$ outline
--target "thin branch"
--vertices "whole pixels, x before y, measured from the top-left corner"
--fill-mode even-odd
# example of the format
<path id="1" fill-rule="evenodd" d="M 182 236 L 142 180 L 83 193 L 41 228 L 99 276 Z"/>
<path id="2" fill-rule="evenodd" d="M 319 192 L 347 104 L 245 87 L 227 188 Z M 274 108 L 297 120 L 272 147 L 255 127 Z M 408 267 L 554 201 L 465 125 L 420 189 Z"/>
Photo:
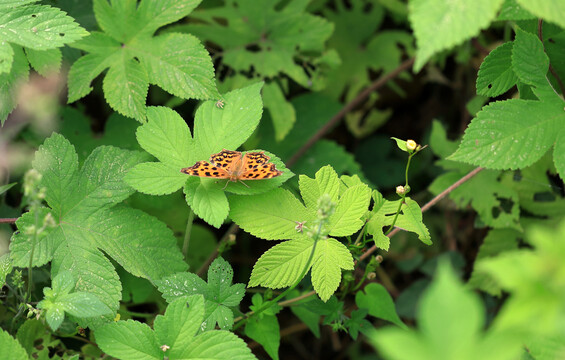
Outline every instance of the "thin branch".
<path id="1" fill-rule="evenodd" d="M 428 210 L 451 192 L 460 186 L 464 183 L 468 181 L 478 173 L 484 169 L 480 167 L 477 167 L 470 172 L 459 180 L 450 186 L 427 203 L 421 208 L 421 211 L 424 212 Z M 375 244 L 363 254 L 359 258 L 358 263 L 364 260 L 378 249 Z M 387 235 L 390 238 L 402 229 L 397 227 Z"/>
<path id="2" fill-rule="evenodd" d="M 394 70 L 391 72 L 382 76 L 356 96 L 352 101 L 347 104 L 310 138 L 286 163 L 287 167 L 292 167 L 306 152 L 310 148 L 319 140 L 323 137 L 341 121 L 345 116 L 348 113 L 365 100 L 370 94 L 378 89 L 397 76 L 402 72 L 410 68 L 414 62 L 414 57 L 405 61 Z"/>
<path id="3" fill-rule="evenodd" d="M 16 222 L 18 218 L 0 218 L 0 223 L 14 223 Z"/>
<path id="4" fill-rule="evenodd" d="M 561 94 L 565 96 L 565 87 L 563 83 L 555 70 L 551 64 L 550 62 L 549 64 L 549 70 L 556 80 L 560 88 L 561 92 Z M 540 40 L 541 41 L 545 52 L 545 45 L 543 41 L 543 29 L 542 31 L 543 23 L 543 19 L 539 19 L 538 22 L 538 36 Z"/>

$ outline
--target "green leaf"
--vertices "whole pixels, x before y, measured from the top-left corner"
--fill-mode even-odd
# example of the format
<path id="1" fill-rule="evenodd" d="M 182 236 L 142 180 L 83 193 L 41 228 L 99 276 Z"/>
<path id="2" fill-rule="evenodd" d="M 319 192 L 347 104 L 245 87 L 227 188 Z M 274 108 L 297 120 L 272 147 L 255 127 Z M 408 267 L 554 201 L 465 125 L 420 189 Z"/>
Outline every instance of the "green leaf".
<path id="1" fill-rule="evenodd" d="M 214 70 L 210 57 L 198 40 L 192 36 L 184 34 L 165 34 L 153 36 L 160 27 L 185 17 L 201 2 L 190 0 L 157 2 L 153 0 L 142 0 L 138 6 L 130 2 L 123 3 L 113 1 L 109 4 L 106 0 L 95 0 L 94 10 L 98 23 L 105 33 L 96 33 L 72 45 L 89 53 L 74 64 L 69 73 L 69 101 L 74 101 L 89 93 L 91 81 L 109 67 L 103 82 L 105 98 L 112 108 L 126 116 L 133 117 L 142 122 L 145 120 L 145 105 L 149 84 L 155 84 L 176 96 L 186 98 L 209 99 L 219 97 L 214 81 Z"/>
<path id="2" fill-rule="evenodd" d="M 388 250 L 389 244 L 389 239 L 384 234 L 383 227 L 387 227 L 385 230 L 393 223 L 394 217 L 399 207 L 400 200 L 392 201 L 385 200 L 379 192 L 373 190 L 373 198 L 375 203 L 371 212 L 366 228 L 368 233 L 373 236 L 376 244 L 380 249 Z M 405 230 L 415 232 L 423 243 L 428 245 L 432 244 L 429 232 L 422 220 L 422 215 L 421 210 L 417 203 L 409 198 L 405 198 L 405 202 L 400 209 L 400 213 L 396 221 L 395 225 Z"/>
<path id="3" fill-rule="evenodd" d="M 196 335 L 204 316 L 204 299 L 200 296 L 191 296 L 178 299 L 169 305 L 164 315 L 158 316 L 155 320 L 153 332 L 147 325 L 132 320 L 115 322 L 107 325 L 96 332 L 96 339 L 99 346 L 105 353 L 118 358 L 161 359 L 165 356 L 171 359 L 225 359 L 242 360 L 255 359 L 250 350 L 243 341 L 231 332 L 214 330 Z"/>
<path id="4" fill-rule="evenodd" d="M 215 101 L 209 101 L 202 103 L 196 111 L 194 129 L 196 160 L 208 160 L 211 154 L 218 153 L 223 149 L 234 150 L 238 148 L 253 132 L 259 123 L 262 112 L 262 103 L 260 91 L 264 83 L 260 82 L 247 87 L 229 92 L 223 96 L 225 104 L 222 110 L 215 105 Z"/>
<path id="5" fill-rule="evenodd" d="M 554 91 L 551 87 L 546 76 L 549 66 L 549 59 L 544 50 L 544 46 L 537 36 L 518 29 L 516 31 L 516 37 L 512 51 L 512 65 L 515 73 L 522 83 L 533 86 L 533 90 L 537 97 L 542 100 L 546 98 L 550 100 L 561 100 L 556 95 Z"/>
<path id="6" fill-rule="evenodd" d="M 299 186 L 302 197 L 307 208 L 312 211 L 317 211 L 318 206 L 317 204 L 318 200 L 322 195 L 327 194 L 331 197 L 332 202 L 337 203 L 338 201 L 340 190 L 340 181 L 336 172 L 331 166 L 323 166 L 316 174 L 315 179 L 311 179 L 307 176 L 301 175 L 299 179 Z"/>
<path id="7" fill-rule="evenodd" d="M 274 246 L 264 253 L 257 261 L 254 266 L 248 285 L 250 287 L 259 286 L 263 286 L 276 289 L 290 286 L 295 283 L 306 266 L 310 267 L 312 265 L 307 263 L 311 253 L 314 242 L 310 239 L 296 239 L 283 242 Z"/>
<path id="8" fill-rule="evenodd" d="M 419 331 L 405 330 L 389 327 L 375 332 L 370 338 L 382 355 L 388 359 L 459 359 L 464 360 L 479 359 L 516 359 L 521 350 L 521 340 L 502 331 L 491 329 L 484 335 L 481 330 L 484 322 L 484 309 L 477 295 L 464 288 L 446 263 L 442 263 L 435 280 L 426 291 L 421 300 L 418 315 Z M 456 317 L 458 321 L 452 321 Z"/>
<path id="9" fill-rule="evenodd" d="M 280 344 L 280 327 L 276 316 L 272 315 L 264 315 L 262 316 L 254 316 L 246 323 L 245 330 L 245 335 L 257 342 L 262 346 L 272 359 L 277 360 L 279 359 L 278 352 Z M 259 295 L 258 293 L 253 296 Z"/>
<path id="10" fill-rule="evenodd" d="M 234 196 L 230 198 L 230 218 L 243 229 L 248 232 L 257 237 L 269 240 L 296 239 L 303 239 L 305 235 L 298 231 L 296 227 L 298 223 L 303 223 L 314 220 L 315 215 L 306 209 L 298 199 L 287 190 L 281 189 L 276 189 L 266 193 L 253 196 Z"/>
<path id="11" fill-rule="evenodd" d="M 35 50 L 27 47 L 26 52 L 27 58 L 33 68 L 41 75 L 46 76 L 53 72 L 58 72 L 61 66 L 62 58 L 62 54 L 59 49 L 39 50 Z"/>
<path id="12" fill-rule="evenodd" d="M 332 238 L 318 240 L 312 266 L 312 284 L 316 292 L 322 301 L 326 302 L 333 294 L 337 289 L 341 281 L 341 269 L 348 270 L 353 270 L 354 266 L 353 259 L 350 252 L 343 244 Z"/>
<path id="13" fill-rule="evenodd" d="M 478 263 L 483 259 L 494 257 L 507 251 L 518 250 L 518 239 L 521 234 L 517 231 L 512 229 L 491 229 L 483 241 L 474 263 Z M 474 269 L 468 284 L 472 286 L 495 296 L 501 297 L 501 290 L 493 277 Z"/>
<path id="14" fill-rule="evenodd" d="M 562 299 L 564 295 L 564 291 L 561 285 L 561 275 L 565 267 L 561 260 L 565 253 L 565 244 L 561 241 L 555 241 L 555 239 L 562 239 L 565 234 L 565 223 L 561 222 L 558 226 L 545 228 L 540 226 L 531 228 L 526 234 L 526 241 L 531 247 L 512 251 L 508 251 L 495 257 L 487 258 L 475 263 L 475 271 L 486 274 L 495 279 L 496 283 L 511 294 L 503 310 L 497 318 L 497 328 L 520 331 L 526 336 L 531 333 L 540 336 L 550 336 L 560 333 L 560 326 L 565 315 Z M 541 302 L 543 306 L 535 306 Z"/>
<path id="15" fill-rule="evenodd" d="M 161 359 L 163 354 L 154 334 L 148 325 L 132 320 L 114 322 L 106 325 L 95 332 L 95 336 L 98 346 L 106 353 L 112 356 L 125 359 L 130 358 L 145 360 Z"/>
<path id="16" fill-rule="evenodd" d="M 365 319 L 367 314 L 367 310 L 363 309 L 359 309 L 351 312 L 351 317 L 344 322 L 345 327 L 346 326 L 349 333 L 353 340 L 357 339 L 359 331 L 361 331 L 368 334 L 370 330 L 374 328 L 370 322 Z"/>
<path id="17" fill-rule="evenodd" d="M 517 0 L 505 0 L 502 6 L 499 14 L 496 20 L 526 20 L 535 19 L 535 16 L 530 13 L 523 8 L 518 4 Z"/>
<path id="18" fill-rule="evenodd" d="M 364 221 L 361 219 L 368 210 L 369 204 L 371 197 L 371 191 L 367 185 L 361 184 L 350 187 L 342 194 L 336 207 L 334 214 L 330 217 L 328 226 L 330 229 L 329 234 L 336 237 L 353 235 L 356 232 L 364 225 Z"/>
<path id="19" fill-rule="evenodd" d="M 117 309 L 121 294 L 121 285 L 113 266 L 100 250 L 102 250 L 134 275 L 156 280 L 166 275 L 187 269 L 172 233 L 164 224 L 138 210 L 134 210 L 124 206 L 112 207 L 128 197 L 133 191 L 123 181 L 124 174 L 136 164 L 148 158 L 142 153 L 105 146 L 94 149 L 79 172 L 77 157 L 71 144 L 60 135 L 55 134 L 44 142 L 38 151 L 33 165 L 42 175 L 41 186 L 46 187 L 46 200 L 53 210 L 45 209 L 22 217 L 19 236 L 14 238 L 12 244 L 14 250 L 11 256 L 17 266 L 29 267 L 29 254 L 35 241 L 37 261 L 32 264 L 37 267 L 52 259 L 52 277 L 63 271 L 68 270 L 77 281 L 77 292 L 84 292 L 95 296 L 113 311 Z M 91 318 L 80 323 L 85 326 L 98 324 L 101 319 Z M 31 226 L 45 229 L 45 237 L 38 236 Z M 52 212 L 51 221 L 43 220 L 48 212 Z M 52 321 L 58 321 L 57 312 L 51 315 Z"/>
<path id="20" fill-rule="evenodd" d="M 145 194 L 158 195 L 170 194 L 176 191 L 184 185 L 186 181 L 186 177 L 180 172 L 178 167 L 158 162 L 151 162 L 147 163 L 141 163 L 132 168 L 125 177 L 125 181 L 136 190 Z"/>
<path id="21" fill-rule="evenodd" d="M 215 180 L 211 179 L 202 179 L 190 177 L 186 183 L 183 191 L 186 196 L 187 203 L 195 213 L 198 216 L 211 225 L 217 228 L 221 226 L 228 215 L 230 209 L 227 198 L 223 190 L 219 186 L 214 186 Z"/>
<path id="22" fill-rule="evenodd" d="M 493 97 L 499 96 L 507 91 L 516 84 L 518 79 L 512 67 L 512 58 L 513 42 L 508 42 L 499 46 L 490 52 L 485 58 L 480 67 L 476 83 L 477 94 Z"/>
<path id="23" fill-rule="evenodd" d="M 1 256 L 0 257 L 0 285 L 4 286 L 6 278 L 11 272 L 13 268 L 12 262 L 10 258 L 10 255 L 11 254 L 7 253 Z"/>
<path id="24" fill-rule="evenodd" d="M 537 17 L 542 18 L 545 20 L 555 23 L 563 28 L 565 27 L 565 4 L 559 1 L 547 0 L 516 0 L 522 7 Z"/>
<path id="25" fill-rule="evenodd" d="M 0 328 L 0 347 L 4 354 L 10 354 L 9 357 L 10 359 L 19 360 L 24 360 L 28 359 L 28 355 L 24 349 L 17 340 L 10 336 L 8 332 L 7 332 Z"/>
<path id="26" fill-rule="evenodd" d="M 204 41 L 209 41 L 219 45 L 223 50 L 223 63 L 238 72 L 246 72 L 252 70 L 261 78 L 274 78 L 280 73 L 285 74 L 299 84 L 305 87 L 310 87 L 310 78 L 302 66 L 298 65 L 295 61 L 299 59 L 309 64 L 318 58 L 324 47 L 324 43 L 329 37 L 333 30 L 332 24 L 323 18 L 306 13 L 303 6 L 294 7 L 292 3 L 280 5 L 278 1 L 267 2 L 258 6 L 255 1 L 246 0 L 239 3 L 228 3 L 223 7 L 215 7 L 195 12 L 191 15 L 200 20 L 198 24 L 184 26 L 183 29 L 197 36 Z M 245 44 L 257 44 L 258 49 L 253 50 L 245 48 Z"/>
<path id="27" fill-rule="evenodd" d="M 275 132 L 275 139 L 279 141 L 283 140 L 292 128 L 296 120 L 296 115 L 295 110 L 291 103 L 287 102 L 282 90 L 277 83 L 267 83 L 263 89 L 263 99 L 265 103 L 265 108 L 268 109 L 272 119 Z"/>
<path id="28" fill-rule="evenodd" d="M 0 17 L 0 37 L 5 41 L 38 50 L 53 49 L 75 41 L 89 34 L 60 9 L 42 5 L 17 6 L 20 4 L 13 4 L 9 11 L 4 11 Z"/>
<path id="29" fill-rule="evenodd" d="M 134 59 L 119 59 L 123 61 L 116 61 L 104 77 L 103 88 L 106 100 L 111 107 L 122 115 L 135 118 L 142 123 L 145 118 L 145 104 L 148 88 L 148 76 L 145 70 L 139 62 Z"/>
<path id="30" fill-rule="evenodd" d="M 447 2 L 440 0 L 411 0 L 409 4 L 409 17 L 416 39 L 418 49 L 414 66 L 414 71 L 419 71 L 433 54 L 443 50 L 452 48 L 466 40 L 479 34 L 480 30 L 485 29 L 495 19 L 496 15 L 502 4 L 503 0 L 478 0 L 470 3 L 465 0 L 459 0 Z"/>
<path id="31" fill-rule="evenodd" d="M 186 99 L 208 99 L 218 94 L 214 80 L 214 69 L 209 59 L 208 52 L 196 37 L 188 34 L 165 34 L 154 38 L 146 43 L 146 50 L 139 53 L 139 57 L 147 72 L 150 83 L 158 86 L 173 95 Z"/>
<path id="32" fill-rule="evenodd" d="M 400 319 L 396 311 L 394 301 L 386 289 L 382 285 L 375 283 L 370 283 L 363 290 L 356 293 L 355 300 L 357 306 L 361 309 L 367 309 L 369 314 L 375 317 L 389 321 L 404 329 L 407 329 L 406 325 Z"/>
<path id="33" fill-rule="evenodd" d="M 12 66 L 13 61 L 14 53 L 12 46 L 7 42 L 4 42 L 0 43 L 0 74 L 5 73 L 10 73 Z"/>
<path id="34" fill-rule="evenodd" d="M 452 155 L 448 159 L 494 169 L 514 169 L 527 167 L 539 159 L 553 144 L 560 129 L 560 124 L 565 117 L 563 110 L 563 103 L 559 101 L 545 102 L 514 99 L 505 101 L 494 102 L 484 108 L 471 123 L 466 130 L 458 150 Z"/>
<path id="35" fill-rule="evenodd" d="M 220 257 L 213 261 L 208 270 L 208 283 L 205 282 L 196 275 L 192 273 L 178 273 L 165 278 L 157 282 L 158 288 L 162 293 L 164 298 L 170 303 L 174 302 L 176 299 L 190 295 L 195 295 L 199 294 L 204 296 L 206 304 L 206 310 L 202 324 L 199 324 L 199 328 L 203 331 L 213 330 L 217 325 L 222 329 L 231 329 L 234 319 L 233 312 L 229 307 L 237 307 L 245 294 L 245 285 L 240 283 L 232 285 L 233 277 L 233 270 L 229 263 Z"/>
<path id="36" fill-rule="evenodd" d="M 46 325 L 43 321 L 34 319 L 28 319 L 18 329 L 16 337 L 20 344 L 26 351 L 30 357 L 42 359 L 43 358 L 49 358 L 49 351 L 48 347 L 36 347 L 38 341 L 51 344 L 57 341 L 53 339 L 52 332 L 46 328 Z"/>
<path id="37" fill-rule="evenodd" d="M 0 125 L 2 125 L 12 110 L 16 107 L 17 101 L 17 90 L 16 85 L 19 83 L 27 80 L 29 73 L 29 67 L 28 62 L 21 48 L 10 45 L 14 54 L 10 72 L 0 73 L 0 104 L 3 104 L 0 107 Z"/>

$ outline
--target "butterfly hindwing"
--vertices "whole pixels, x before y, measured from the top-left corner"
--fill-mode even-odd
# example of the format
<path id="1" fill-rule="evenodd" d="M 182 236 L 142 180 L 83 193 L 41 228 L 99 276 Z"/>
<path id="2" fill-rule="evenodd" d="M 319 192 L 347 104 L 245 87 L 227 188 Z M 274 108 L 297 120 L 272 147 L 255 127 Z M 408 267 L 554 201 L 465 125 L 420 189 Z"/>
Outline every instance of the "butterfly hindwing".
<path id="1" fill-rule="evenodd" d="M 281 171 L 277 170 L 275 164 L 271 163 L 265 163 L 253 167 L 252 169 L 247 168 L 245 172 L 240 175 L 240 180 L 256 180 L 269 179 L 281 175 L 282 173 Z"/>
<path id="2" fill-rule="evenodd" d="M 184 173 L 193 176 L 204 177 L 222 179 L 226 179 L 231 176 L 222 168 L 213 165 L 206 161 L 199 161 L 194 165 L 180 170 Z"/>
<path id="3" fill-rule="evenodd" d="M 240 162 L 242 157 L 241 152 L 236 151 L 232 151 L 223 149 L 220 153 L 214 154 L 210 156 L 210 162 L 220 168 L 231 168 L 234 166 L 229 166 L 236 164 L 239 160 Z"/>

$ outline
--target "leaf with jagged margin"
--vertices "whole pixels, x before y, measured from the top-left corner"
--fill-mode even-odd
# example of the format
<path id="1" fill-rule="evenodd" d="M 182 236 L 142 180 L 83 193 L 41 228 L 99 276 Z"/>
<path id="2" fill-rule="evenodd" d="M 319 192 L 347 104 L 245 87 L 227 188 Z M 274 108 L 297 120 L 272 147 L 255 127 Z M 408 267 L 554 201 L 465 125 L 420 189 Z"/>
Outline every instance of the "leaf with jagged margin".
<path id="1" fill-rule="evenodd" d="M 329 195 L 332 202 L 337 204 L 340 191 L 340 181 L 336 172 L 331 166 L 328 165 L 321 168 L 317 171 L 314 180 L 304 175 L 300 175 L 299 180 L 299 186 L 302 198 L 307 208 L 311 211 L 317 211 L 318 206 L 317 203 L 320 197 L 325 194 Z"/>
<path id="2" fill-rule="evenodd" d="M 503 94 L 516 84 L 518 79 L 512 67 L 512 54 L 513 42 L 508 42 L 499 46 L 490 52 L 485 58 L 480 67 L 477 78 L 476 83 L 477 94 L 493 97 Z"/>
<path id="3" fill-rule="evenodd" d="M 29 359 L 28 355 L 24 349 L 17 340 L 10 336 L 10 334 L 2 329 L 0 329 L 0 347 L 5 355 L 9 354 L 9 358 L 13 360 L 25 360 Z"/>

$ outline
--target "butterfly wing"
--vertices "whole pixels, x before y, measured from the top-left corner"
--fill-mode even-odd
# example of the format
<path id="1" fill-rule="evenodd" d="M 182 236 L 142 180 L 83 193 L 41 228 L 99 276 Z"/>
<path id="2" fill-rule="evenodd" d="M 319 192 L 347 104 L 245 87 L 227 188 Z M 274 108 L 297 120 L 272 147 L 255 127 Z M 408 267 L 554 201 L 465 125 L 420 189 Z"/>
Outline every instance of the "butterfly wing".
<path id="1" fill-rule="evenodd" d="M 270 158 L 262 152 L 252 152 L 250 153 L 246 153 L 243 159 L 243 170 L 239 178 L 241 180 L 254 180 L 269 179 L 281 175 L 282 171 L 277 170 L 275 164 L 267 162 Z"/>
<path id="2" fill-rule="evenodd" d="M 241 162 L 242 156 L 241 152 L 236 151 L 232 151 L 223 149 L 220 153 L 215 154 L 211 155 L 210 160 L 211 163 L 219 168 L 225 169 L 229 172 L 233 172 L 234 166 Z"/>
<path id="3" fill-rule="evenodd" d="M 181 169 L 181 172 L 190 175 L 194 176 L 211 178 L 222 179 L 226 179 L 231 178 L 227 171 L 206 161 L 198 161 L 195 165 L 185 168 Z"/>

